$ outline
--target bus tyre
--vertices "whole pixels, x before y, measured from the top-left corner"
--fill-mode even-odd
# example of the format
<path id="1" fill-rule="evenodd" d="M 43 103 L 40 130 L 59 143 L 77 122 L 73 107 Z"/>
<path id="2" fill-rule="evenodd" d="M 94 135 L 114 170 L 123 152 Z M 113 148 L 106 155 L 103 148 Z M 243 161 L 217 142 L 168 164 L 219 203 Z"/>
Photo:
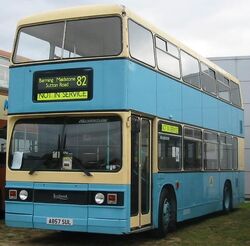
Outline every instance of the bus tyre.
<path id="1" fill-rule="evenodd" d="M 155 236 L 159 238 L 165 237 L 169 231 L 172 231 L 176 229 L 176 202 L 175 197 L 169 189 L 163 189 L 160 196 L 159 206 L 158 221 L 158 227 L 155 232 Z"/>
<path id="2" fill-rule="evenodd" d="M 232 211 L 232 191 L 230 182 L 227 181 L 224 186 L 223 193 L 223 212 L 226 213 L 230 213 L 228 212 Z"/>

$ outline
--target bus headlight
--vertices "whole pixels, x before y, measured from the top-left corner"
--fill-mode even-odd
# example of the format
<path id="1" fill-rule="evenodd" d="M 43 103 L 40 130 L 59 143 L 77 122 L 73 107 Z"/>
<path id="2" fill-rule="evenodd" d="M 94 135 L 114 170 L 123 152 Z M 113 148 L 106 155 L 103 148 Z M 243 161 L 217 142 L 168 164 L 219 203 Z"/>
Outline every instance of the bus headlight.
<path id="1" fill-rule="evenodd" d="M 19 194 L 19 198 L 24 201 L 25 200 L 28 198 L 28 192 L 25 190 L 21 190 Z"/>
<path id="2" fill-rule="evenodd" d="M 98 204 L 103 204 L 103 203 L 105 199 L 105 198 L 104 194 L 100 193 L 97 193 L 95 196 L 95 202 Z"/>

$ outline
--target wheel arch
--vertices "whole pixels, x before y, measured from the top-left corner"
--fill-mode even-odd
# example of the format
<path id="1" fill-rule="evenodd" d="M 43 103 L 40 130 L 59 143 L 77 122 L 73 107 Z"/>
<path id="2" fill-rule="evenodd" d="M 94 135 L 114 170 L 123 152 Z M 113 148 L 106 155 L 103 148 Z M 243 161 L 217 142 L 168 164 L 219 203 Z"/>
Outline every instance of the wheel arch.
<path id="1" fill-rule="evenodd" d="M 175 201 L 177 207 L 177 198 L 175 190 L 174 185 L 170 183 L 168 183 L 163 185 L 162 186 L 159 190 L 157 196 L 157 200 L 156 198 L 157 203 L 154 205 L 155 211 L 153 212 L 154 216 L 153 220 L 154 228 L 158 228 L 158 218 L 159 210 L 160 196 L 163 190 L 168 190 L 171 194 L 173 197 Z"/>
<path id="2" fill-rule="evenodd" d="M 226 179 L 223 186 L 222 195 L 222 210 L 227 213 L 231 211 L 233 208 L 233 190 L 232 183 L 230 179 Z M 230 201 L 228 202 L 230 202 L 229 207 L 227 210 L 224 205 L 225 205 L 225 188 L 228 186 L 230 190 L 230 199 L 229 197 Z"/>

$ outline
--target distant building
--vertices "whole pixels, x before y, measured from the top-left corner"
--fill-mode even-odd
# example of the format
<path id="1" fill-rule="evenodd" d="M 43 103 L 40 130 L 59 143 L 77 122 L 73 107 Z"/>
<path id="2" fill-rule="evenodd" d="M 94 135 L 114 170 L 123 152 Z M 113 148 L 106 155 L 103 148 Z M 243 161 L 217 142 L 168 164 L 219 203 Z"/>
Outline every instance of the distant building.
<path id="1" fill-rule="evenodd" d="M 10 55 L 12 55 L 8 52 L 0 50 L 0 88 L 7 91 L 8 87 L 9 75 L 8 68 L 9 70 L 10 59 Z"/>
<path id="2" fill-rule="evenodd" d="M 215 57 L 209 58 L 209 59 L 223 68 L 235 76 L 240 80 L 241 84 L 241 91 L 243 96 L 243 100 L 245 112 L 244 118 L 245 120 L 245 161 L 246 165 L 245 182 L 245 197 L 250 200 L 250 56 L 242 56 L 236 57 L 238 56 L 234 57 Z"/>

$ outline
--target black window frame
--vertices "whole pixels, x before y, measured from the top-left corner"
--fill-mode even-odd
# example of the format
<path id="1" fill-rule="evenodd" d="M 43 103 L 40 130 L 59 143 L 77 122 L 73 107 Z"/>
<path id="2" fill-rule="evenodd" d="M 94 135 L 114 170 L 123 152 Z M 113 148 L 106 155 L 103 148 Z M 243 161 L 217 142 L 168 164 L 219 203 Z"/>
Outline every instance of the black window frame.
<path id="1" fill-rule="evenodd" d="M 184 126 L 183 131 L 183 170 L 186 171 L 198 172 L 203 170 L 203 134 L 202 129 L 192 127 L 188 126 Z M 200 147 L 200 164 L 198 168 L 194 167 L 194 165 L 188 168 L 185 167 L 185 156 L 186 152 L 185 147 L 185 141 L 189 141 L 191 144 L 192 142 L 196 144 L 199 143 Z M 193 136 L 187 136 L 185 130 L 193 131 Z M 201 135 L 199 136 L 194 136 L 196 135 Z M 196 146 L 195 147 L 196 149 Z"/>
<path id="2" fill-rule="evenodd" d="M 201 84 L 200 67 L 200 63 L 199 59 L 198 59 L 189 53 L 182 49 L 180 49 L 180 61 L 181 73 L 182 81 L 191 86 L 196 88 L 201 89 Z M 189 82 L 191 81 L 186 81 L 184 78 L 183 73 L 182 52 L 186 55 L 197 61 L 198 69 L 197 76 L 198 74 L 198 80 L 200 81 L 195 81 L 199 83 L 197 85 L 193 83 Z"/>
<path id="3" fill-rule="evenodd" d="M 170 42 L 161 37 L 157 35 L 154 36 L 155 42 L 155 55 L 156 65 L 159 71 L 160 71 L 167 74 L 168 75 L 175 77 L 173 78 L 181 79 L 181 72 L 180 57 L 180 53 L 178 47 Z M 168 72 L 164 69 L 160 68 L 159 64 L 158 51 L 163 53 L 172 59 L 174 59 L 178 62 L 178 66 L 179 76 L 177 76 L 173 74 Z M 168 51 L 168 46 L 169 42 L 172 46 L 175 46 L 177 50 L 178 54 L 178 57 L 174 55 Z M 160 47 L 157 46 L 157 40 L 159 40 L 165 43 L 165 47 L 166 49 L 164 50 Z"/>
<path id="4" fill-rule="evenodd" d="M 230 135 L 224 134 L 220 134 L 219 139 L 219 146 L 220 144 L 219 151 L 219 157 L 220 155 L 219 163 L 219 167 L 221 171 L 232 171 L 233 169 L 233 143 L 232 138 L 234 138 Z M 226 149 L 222 149 L 222 146 L 226 147 L 227 158 L 226 162 L 227 161 L 226 167 L 222 167 L 221 158 L 221 151 L 223 151 Z M 229 161 L 231 158 L 231 166 L 228 164 L 230 164 Z M 228 146 L 232 146 L 231 147 L 229 150 Z"/>
<path id="5" fill-rule="evenodd" d="M 231 80 L 229 81 L 230 91 L 230 102 L 234 105 L 238 107 L 242 107 L 242 104 L 241 93 L 239 84 Z M 239 102 L 238 104 L 235 100 L 232 100 L 232 85 L 236 87 L 237 87 L 237 91 L 238 95 L 237 94 Z"/>
<path id="6" fill-rule="evenodd" d="M 204 170 L 207 171 L 219 171 L 220 169 L 220 159 L 219 157 L 220 153 L 219 138 L 219 134 L 216 132 L 215 132 L 204 130 L 203 133 L 203 156 Z M 208 168 L 205 162 L 206 153 L 205 150 L 205 144 L 216 144 L 217 146 L 217 168 Z M 210 134 L 216 136 L 216 140 L 206 139 L 206 134 Z"/>
<path id="7" fill-rule="evenodd" d="M 152 68 L 155 68 L 156 67 L 156 63 L 155 46 L 154 35 L 152 31 L 136 21 L 135 22 L 132 18 L 128 18 L 127 22 L 128 30 L 128 42 L 129 56 L 133 59 Z M 148 63 L 135 57 L 131 54 L 130 43 L 129 39 L 130 41 L 129 35 L 130 37 L 129 31 L 130 27 L 129 23 L 130 21 L 134 23 L 142 28 L 146 30 L 150 33 L 152 38 L 153 52 L 153 60 L 154 58 L 153 63 L 155 64 L 151 65 L 153 64 L 148 64 Z"/>
<path id="8" fill-rule="evenodd" d="M 210 94 L 216 97 L 218 96 L 218 91 L 216 77 L 216 71 L 210 67 L 210 66 L 205 63 L 201 61 L 200 62 L 200 74 L 201 84 L 202 90 L 209 94 Z M 213 82 L 215 91 L 211 91 L 206 88 L 208 87 L 205 87 L 205 84 Z M 204 66 L 208 69 L 207 70 L 203 70 L 203 66 Z M 204 81 L 207 80 L 208 78 L 208 81 Z M 206 71 L 208 72 L 205 72 Z"/>
<path id="9" fill-rule="evenodd" d="M 226 102 L 230 103 L 230 94 L 231 96 L 229 82 L 230 80 L 220 73 L 218 72 L 216 73 L 217 87 L 217 92 L 218 98 L 225 101 Z M 227 91 L 228 93 L 228 99 L 225 98 L 220 96 L 220 93 L 219 86 L 222 86 L 228 89 Z"/>
<path id="10" fill-rule="evenodd" d="M 182 170 L 183 156 L 183 128 L 181 124 L 179 124 L 167 121 L 161 120 L 158 121 L 157 130 L 158 128 L 157 135 L 157 139 L 158 139 L 157 143 L 158 147 L 157 156 L 158 161 L 157 162 L 158 166 L 158 170 L 161 172 L 179 172 Z M 159 149 L 160 135 L 168 137 L 177 138 L 181 139 L 180 140 L 180 146 L 179 155 L 180 153 L 179 167 L 177 168 L 160 168 L 159 153 Z M 176 133 L 165 132 L 160 129 L 160 127 L 164 124 L 166 124 L 174 127 L 179 129 L 177 130 L 181 132 L 179 133 L 174 134 Z"/>

